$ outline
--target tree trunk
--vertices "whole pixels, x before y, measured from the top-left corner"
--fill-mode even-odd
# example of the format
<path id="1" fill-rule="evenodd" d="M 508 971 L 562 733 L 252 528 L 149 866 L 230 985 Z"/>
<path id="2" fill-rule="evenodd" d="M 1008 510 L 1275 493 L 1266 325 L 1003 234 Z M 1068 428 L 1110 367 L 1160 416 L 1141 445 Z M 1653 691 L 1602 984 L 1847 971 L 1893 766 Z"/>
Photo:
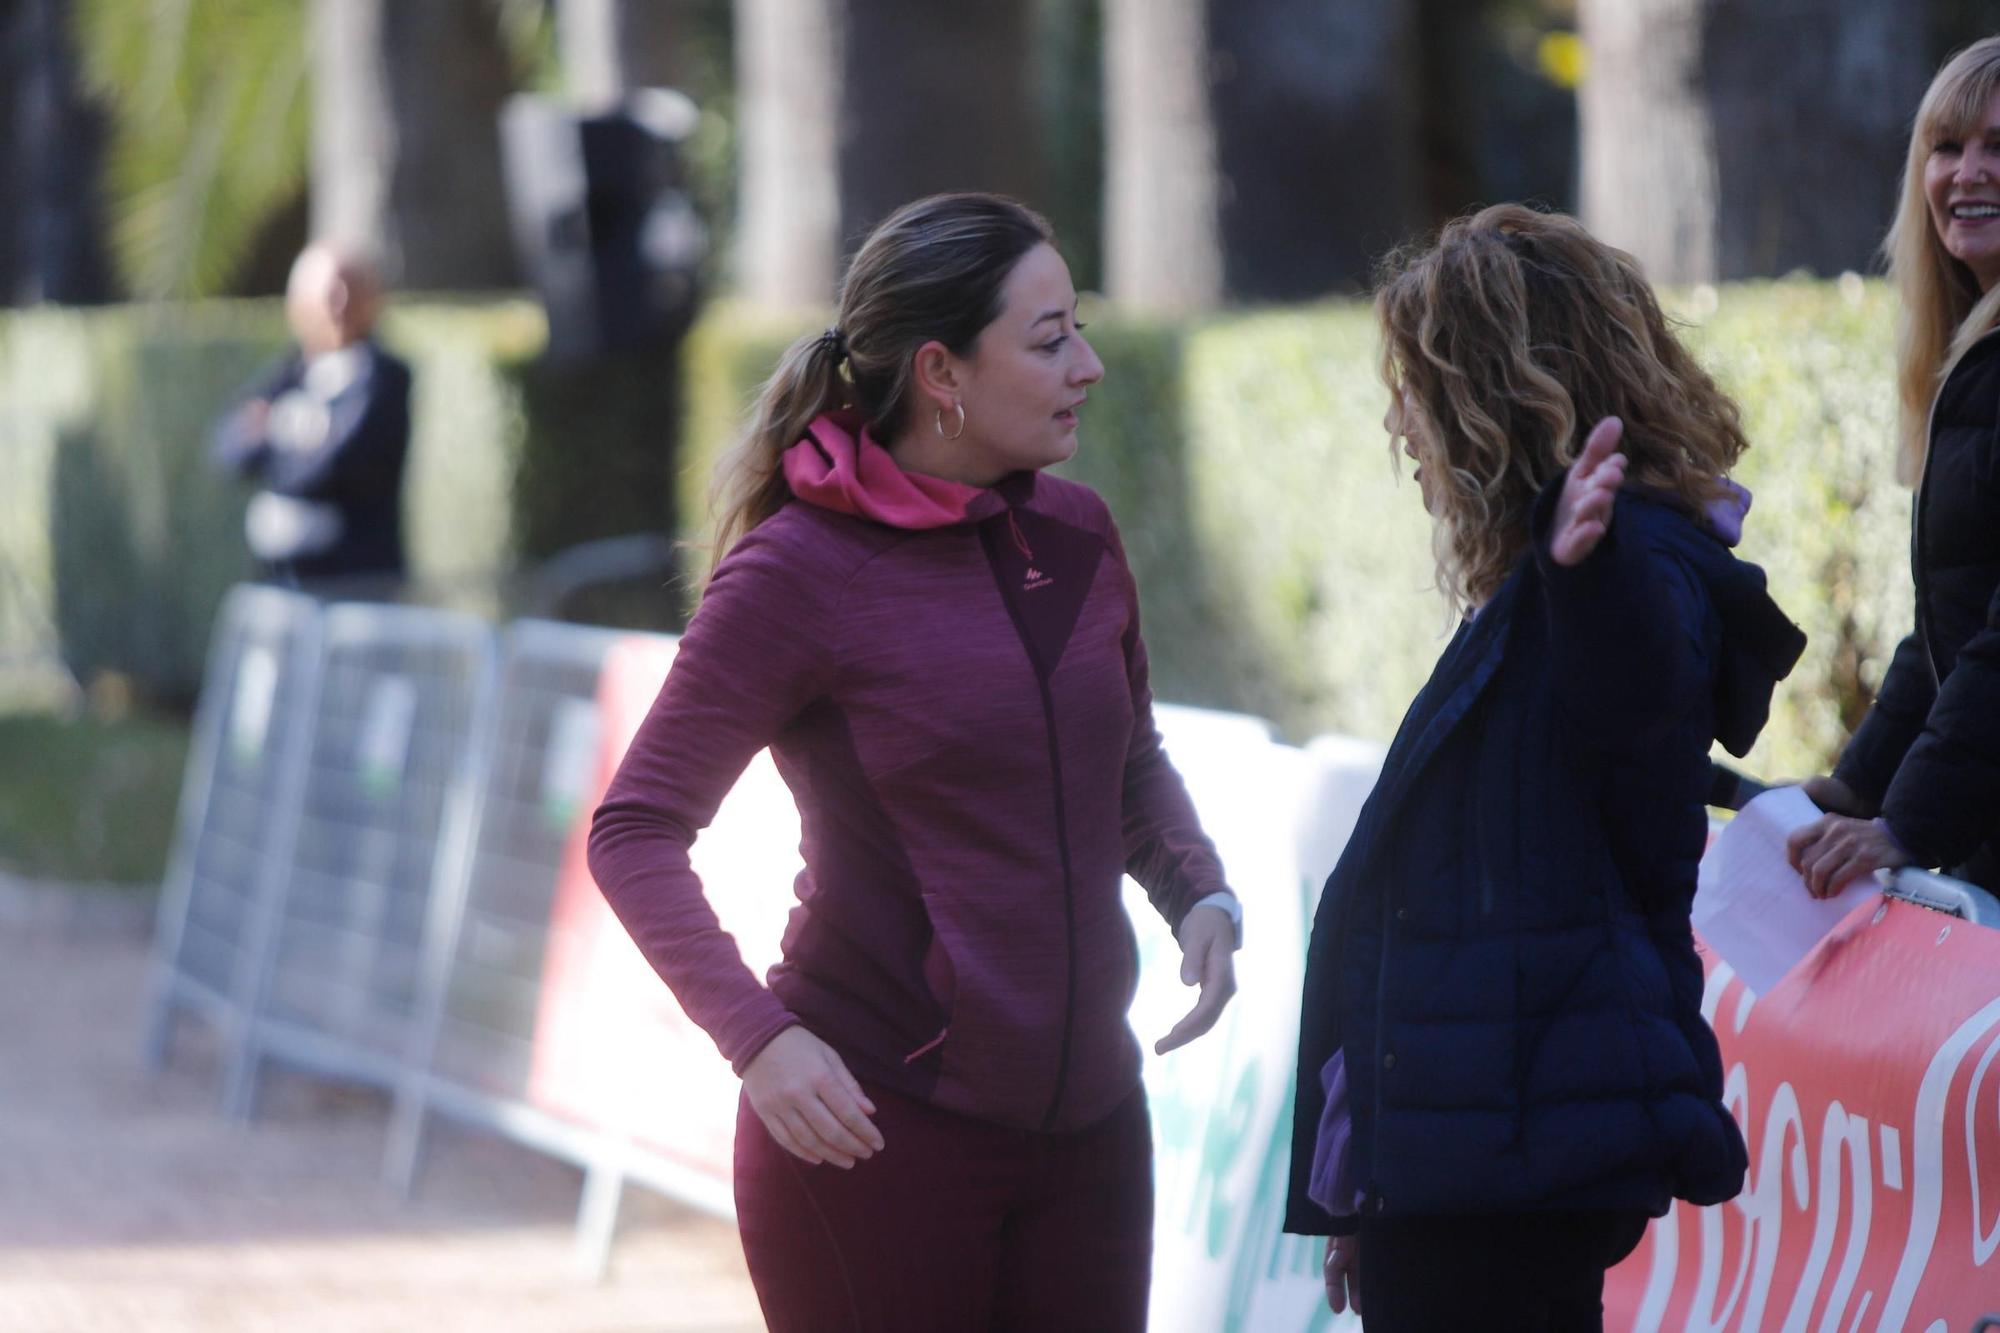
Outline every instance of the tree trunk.
<path id="1" fill-rule="evenodd" d="M 1295 300 L 1368 285 L 1378 257 L 1427 223 L 1427 179 L 1421 142 L 1421 54 L 1415 31 L 1416 6 L 1407 0 L 1211 0 L 1210 37 L 1216 60 L 1215 108 L 1218 152 L 1226 172 L 1221 211 L 1225 287 L 1232 299 Z"/>
<path id="2" fill-rule="evenodd" d="M 831 301 L 838 273 L 841 231 L 838 136 L 841 32 L 835 0 L 735 0 L 735 51 L 740 130 L 740 211 L 737 260 L 740 289 L 750 301 L 777 307 L 821 306 Z"/>
<path id="3" fill-rule="evenodd" d="M 315 71 L 312 176 L 312 223 L 314 234 L 375 249 L 391 282 L 406 288 L 473 290 L 515 285 L 518 276 L 508 228 L 496 117 L 511 84 L 506 54 L 486 0 L 431 0 L 419 5 L 388 0 L 312 0 Z"/>
<path id="4" fill-rule="evenodd" d="M 1425 222 L 1427 180 L 1420 155 L 1419 68 L 1412 7 L 1406 0 L 1345 0 L 1337 6 L 1305 0 L 1110 0 L 1107 10 L 1108 178 L 1106 260 L 1110 292 L 1123 303 L 1166 312 L 1200 310 L 1230 298 L 1293 300 L 1367 285 L 1375 258 Z"/>
<path id="5" fill-rule="evenodd" d="M 1079 290 L 1104 290 L 1102 249 L 1105 227 L 1105 98 L 1102 8 L 1099 0 L 1039 0 L 1037 17 L 1036 56 L 1031 62 L 1042 145 L 1043 189 L 1033 201 L 1056 229 L 1061 250 Z"/>
<path id="6" fill-rule="evenodd" d="M 1656 283 L 1711 281 L 1717 276 L 1716 217 L 1718 187 L 1713 124 L 1702 88 L 1702 35 L 1705 0 L 1579 0 L 1579 33 L 1589 52 L 1589 68 L 1579 92 L 1580 192 L 1582 219 L 1600 238 L 1633 254 Z M 1780 145 L 1771 144 L 1774 163 Z M 1810 40 L 1796 31 L 1794 40 Z"/>
<path id="7" fill-rule="evenodd" d="M 951 190 L 991 190 L 1034 200 L 1041 177 L 1031 64 L 1034 0 L 985 0 L 975 5 L 937 5 L 931 0 L 735 0 L 742 197 L 738 244 L 741 289 L 753 300 L 774 305 L 824 304 L 832 297 L 841 260 L 891 210 L 922 195 Z"/>
<path id="8" fill-rule="evenodd" d="M 687 0 L 558 0 L 556 7 L 557 41 L 567 93 L 588 110 L 613 105 L 630 90 L 641 87 L 680 87 L 685 79 L 682 57 Z"/>
<path id="9" fill-rule="evenodd" d="M 942 191 L 983 190 L 1013 195 L 1033 204 L 1042 187 L 1042 168 L 1035 91 L 1032 79 L 1036 0 L 983 0 L 970 4 L 940 4 L 933 0 L 847 0 L 840 156 L 842 238 L 850 250 L 888 213 L 914 199 Z"/>
<path id="10" fill-rule="evenodd" d="M 1905 0 L 1711 0 L 1705 52 L 1721 206 L 1717 224 L 1717 276 L 1723 279 L 1772 276 L 1803 268 L 1822 275 L 1871 268 L 1894 214 L 1910 125 L 1930 73 L 1926 31 Z"/>
<path id="11" fill-rule="evenodd" d="M 0 304 L 70 303 L 108 300 L 111 284 L 97 186 L 104 139 L 103 115 L 82 93 L 68 5 L 58 0 L 17 0 L 0 13 L 0 71 L 6 75 L 0 98 L 0 182 L 9 205 L 0 241 Z"/>
<path id="12" fill-rule="evenodd" d="M 1924 27 L 1910 21 L 1902 0 L 1581 0 L 1579 28 L 1590 52 L 1590 66 L 1580 97 L 1583 218 L 1601 237 L 1635 254 L 1656 282 L 1680 283 L 1774 276 L 1802 267 L 1822 274 L 1869 267 L 1892 215 L 1908 126 L 1927 75 Z"/>
<path id="13" fill-rule="evenodd" d="M 1197 312 L 1220 304 L 1223 294 L 1221 190 L 1211 86 L 1206 0 L 1107 0 L 1105 13 L 1106 181 L 1104 261 L 1107 294 L 1123 306 L 1163 313 Z"/>

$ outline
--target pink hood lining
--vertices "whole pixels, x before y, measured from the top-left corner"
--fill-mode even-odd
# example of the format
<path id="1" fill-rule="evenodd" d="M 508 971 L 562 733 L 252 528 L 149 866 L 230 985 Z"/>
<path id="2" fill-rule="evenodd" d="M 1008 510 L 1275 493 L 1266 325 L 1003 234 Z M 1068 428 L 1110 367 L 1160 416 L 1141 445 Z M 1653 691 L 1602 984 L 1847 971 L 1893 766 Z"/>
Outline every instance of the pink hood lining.
<path id="1" fill-rule="evenodd" d="M 820 415 L 808 426 L 806 436 L 783 453 L 781 468 L 793 495 L 818 507 L 906 530 L 934 529 L 977 520 L 998 512 L 1006 503 L 995 491 L 903 470 L 867 430 L 857 413 L 845 409 Z"/>

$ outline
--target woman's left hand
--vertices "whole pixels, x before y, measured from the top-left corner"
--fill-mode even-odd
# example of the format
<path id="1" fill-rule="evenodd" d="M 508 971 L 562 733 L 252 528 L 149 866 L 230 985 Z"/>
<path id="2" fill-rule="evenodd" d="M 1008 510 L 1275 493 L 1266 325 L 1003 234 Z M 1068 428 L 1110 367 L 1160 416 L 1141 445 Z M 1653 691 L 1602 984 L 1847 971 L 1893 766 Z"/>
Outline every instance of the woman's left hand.
<path id="1" fill-rule="evenodd" d="M 1338 1315 L 1350 1308 L 1358 1316 L 1364 1314 L 1358 1297 L 1360 1268 L 1358 1235 L 1328 1237 L 1323 1273 L 1330 1310 Z"/>
<path id="2" fill-rule="evenodd" d="M 1803 878 L 1809 894 L 1817 899 L 1831 897 L 1851 882 L 1878 869 L 1892 869 L 1910 864 L 1910 858 L 1880 819 L 1862 819 L 1830 814 L 1794 831 L 1787 840 L 1788 860 Z"/>
<path id="3" fill-rule="evenodd" d="M 1557 505 L 1549 538 L 1551 557 L 1558 566 L 1573 567 L 1589 556 L 1609 530 L 1616 495 L 1625 478 L 1627 457 L 1617 449 L 1624 429 L 1618 417 L 1605 417 L 1591 431 L 1579 456 L 1569 469 Z"/>
<path id="4" fill-rule="evenodd" d="M 1164 1054 L 1210 1031 L 1236 990 L 1233 963 L 1235 924 L 1227 912 L 1215 906 L 1198 906 L 1187 912 L 1176 935 L 1182 949 L 1181 981 L 1184 985 L 1201 985 L 1200 995 L 1192 1009 L 1155 1047 L 1156 1054 Z"/>

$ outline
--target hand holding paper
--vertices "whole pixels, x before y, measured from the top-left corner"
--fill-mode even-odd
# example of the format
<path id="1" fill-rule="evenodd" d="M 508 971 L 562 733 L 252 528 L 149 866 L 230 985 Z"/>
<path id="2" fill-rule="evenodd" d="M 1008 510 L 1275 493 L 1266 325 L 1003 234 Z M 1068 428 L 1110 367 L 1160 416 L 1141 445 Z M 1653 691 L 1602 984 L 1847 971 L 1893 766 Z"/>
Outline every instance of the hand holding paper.
<path id="1" fill-rule="evenodd" d="M 1826 933 L 1858 905 L 1880 893 L 1880 885 L 1865 872 L 1828 898 L 1813 897 L 1789 857 L 1788 840 L 1795 831 L 1807 829 L 1827 818 L 1796 786 L 1773 789 L 1747 803 L 1716 839 L 1701 863 L 1692 916 L 1694 927 L 1755 993 L 1765 993 L 1799 962 Z"/>
<path id="2" fill-rule="evenodd" d="M 1830 814 L 1792 832 L 1787 841 L 1788 862 L 1802 875 L 1807 891 L 1817 898 L 1827 898 L 1855 880 L 1867 876 L 1877 869 L 1894 869 L 1909 864 L 1910 858 L 1882 820 Z"/>

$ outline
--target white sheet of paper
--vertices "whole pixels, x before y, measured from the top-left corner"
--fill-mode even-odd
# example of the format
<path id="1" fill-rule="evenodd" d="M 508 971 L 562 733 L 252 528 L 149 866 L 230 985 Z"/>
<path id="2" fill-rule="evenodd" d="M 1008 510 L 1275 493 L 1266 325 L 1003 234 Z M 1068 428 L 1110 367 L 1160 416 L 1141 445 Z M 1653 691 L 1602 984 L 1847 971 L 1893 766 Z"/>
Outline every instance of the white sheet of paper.
<path id="1" fill-rule="evenodd" d="M 1787 860 L 1786 839 L 1793 830 L 1821 818 L 1821 812 L 1798 787 L 1777 787 L 1749 801 L 1716 838 L 1701 863 L 1692 914 L 1694 927 L 1755 993 L 1765 993 L 1810 952 L 1813 946 L 1862 901 L 1880 895 L 1881 887 L 1873 876 L 1854 881 L 1832 899 L 1814 899 Z"/>

